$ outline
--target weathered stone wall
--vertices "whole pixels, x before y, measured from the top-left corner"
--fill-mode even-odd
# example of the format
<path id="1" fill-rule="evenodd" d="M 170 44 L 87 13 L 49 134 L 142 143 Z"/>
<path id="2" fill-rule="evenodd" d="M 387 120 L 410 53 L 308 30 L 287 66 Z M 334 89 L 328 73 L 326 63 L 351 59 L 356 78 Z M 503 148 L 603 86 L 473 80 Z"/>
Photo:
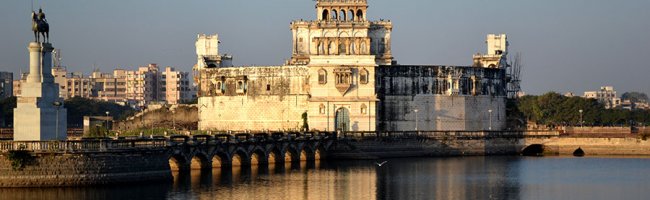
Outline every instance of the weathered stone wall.
<path id="1" fill-rule="evenodd" d="M 202 80 L 207 88 L 201 88 L 203 94 L 199 99 L 199 129 L 204 130 L 238 131 L 245 130 L 298 130 L 303 126 L 302 114 L 308 111 L 309 71 L 307 67 L 293 66 L 279 66 L 277 67 L 253 67 L 231 68 L 220 68 L 207 70 L 201 75 L 209 78 Z"/>
<path id="2" fill-rule="evenodd" d="M 376 86 L 379 99 L 378 108 L 378 116 L 379 130 L 403 131 L 410 131 L 415 130 L 416 122 L 420 131 L 435 130 L 465 130 L 469 131 L 486 130 L 504 130 L 506 121 L 505 112 L 506 89 L 505 71 L 501 69 L 496 69 L 465 67 L 433 66 L 397 66 L 381 66 L 377 68 L 376 79 Z"/>
<path id="3" fill-rule="evenodd" d="M 0 155 L 0 187 L 31 187 L 82 186 L 105 184 L 130 183 L 136 182 L 159 181 L 171 181 L 172 177 L 167 156 L 164 150 L 154 150 L 150 151 L 124 152 L 80 153 L 32 153 L 33 161 L 29 163 L 21 169 L 17 170 L 12 168 L 12 160 L 9 159 L 7 153 Z"/>
<path id="4" fill-rule="evenodd" d="M 461 132 L 445 131 L 433 134 L 441 134 L 446 136 L 432 136 L 425 132 L 418 136 L 414 136 L 415 132 L 411 132 L 412 136 L 404 137 L 397 135 L 389 137 L 381 137 L 377 138 L 369 137 L 338 141 L 328 153 L 329 158 L 340 159 L 371 159 L 397 157 L 442 156 L 455 156 L 474 155 L 478 156 L 491 155 L 520 155 L 528 148 L 537 145 L 541 145 L 543 150 L 539 153 L 555 155 L 572 155 L 575 150 L 581 148 L 587 156 L 594 155 L 632 155 L 650 156 L 650 141 L 638 138 L 594 138 L 560 137 L 558 132 L 480 132 Z"/>
<path id="5" fill-rule="evenodd" d="M 567 127 L 564 129 L 566 133 L 570 133 L 568 134 L 575 133 L 597 133 L 616 134 L 627 134 L 631 133 L 631 128 L 629 127 Z"/>
<path id="6" fill-rule="evenodd" d="M 561 137 L 559 138 L 551 138 L 543 140 L 531 139 L 520 141 L 527 146 L 534 144 L 540 144 L 544 146 L 544 152 L 549 154 L 572 155 L 574 151 L 580 148 L 585 152 L 585 155 L 650 155 L 650 141 L 637 138 L 594 138 L 572 137 Z"/>

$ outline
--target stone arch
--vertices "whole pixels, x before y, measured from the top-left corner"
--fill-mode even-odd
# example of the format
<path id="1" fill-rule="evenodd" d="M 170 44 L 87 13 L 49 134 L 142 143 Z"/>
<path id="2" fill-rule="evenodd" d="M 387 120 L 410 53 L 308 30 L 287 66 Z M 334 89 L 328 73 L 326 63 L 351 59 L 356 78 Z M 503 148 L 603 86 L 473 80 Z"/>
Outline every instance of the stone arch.
<path id="1" fill-rule="evenodd" d="M 338 18 L 338 14 L 337 10 L 333 9 L 331 13 L 331 19 L 333 20 L 337 20 Z"/>
<path id="2" fill-rule="evenodd" d="M 298 160 L 302 162 L 302 161 L 306 161 L 308 160 L 310 156 L 308 155 L 311 155 L 307 152 L 306 148 L 303 148 L 300 152 Z"/>
<path id="3" fill-rule="evenodd" d="M 174 154 L 176 155 L 172 155 L 169 159 L 168 158 L 171 171 L 178 171 L 186 169 L 188 162 L 187 164 L 187 159 L 181 155 L 177 154 Z"/>
<path id="4" fill-rule="evenodd" d="M 198 170 L 202 169 L 209 168 L 210 164 L 209 159 L 208 161 L 208 156 L 202 153 L 196 153 L 190 160 L 190 169 L 193 170 Z"/>
<path id="5" fill-rule="evenodd" d="M 521 155 L 526 156 L 542 156 L 544 152 L 545 146 L 542 144 L 532 144 L 522 149 L 521 154 Z"/>
<path id="6" fill-rule="evenodd" d="M 211 162 L 212 161 L 211 166 L 212 164 L 212 168 L 216 168 L 229 167 L 231 164 L 228 159 L 228 155 L 222 152 L 219 152 L 212 156 Z"/>
<path id="7" fill-rule="evenodd" d="M 284 160 L 286 165 L 287 161 L 291 162 L 295 162 L 300 161 L 300 153 L 299 149 L 295 146 L 292 145 L 285 149 Z"/>
<path id="8" fill-rule="evenodd" d="M 364 14 L 363 11 L 360 9 L 358 9 L 356 15 L 357 21 L 363 21 L 364 17 L 363 18 Z"/>
<path id="9" fill-rule="evenodd" d="M 327 71 L 324 69 L 322 68 L 318 70 L 318 80 L 319 84 L 326 84 L 327 82 Z"/>
<path id="10" fill-rule="evenodd" d="M 369 73 L 367 69 L 363 68 L 359 70 L 359 82 L 362 84 L 367 84 L 369 81 Z"/>
<path id="11" fill-rule="evenodd" d="M 268 157 L 267 157 L 265 152 L 260 148 L 256 148 L 251 154 L 250 156 L 251 158 L 250 164 L 253 165 L 261 165 L 268 164 Z"/>
<path id="12" fill-rule="evenodd" d="M 240 148 L 236 150 L 231 154 L 231 164 L 233 167 L 236 166 L 246 166 L 250 165 L 250 159 L 249 155 L 242 149 Z"/>
<path id="13" fill-rule="evenodd" d="M 585 155 L 585 154 L 584 150 L 580 147 L 579 147 L 571 154 L 577 157 L 581 157 Z"/>
<path id="14" fill-rule="evenodd" d="M 276 148 L 273 148 L 268 154 L 268 159 L 267 159 L 269 163 L 278 163 L 283 161 L 284 155 L 280 149 Z"/>
<path id="15" fill-rule="evenodd" d="M 329 12 L 326 8 L 325 10 L 323 10 L 322 14 L 322 18 L 320 19 L 324 20 L 328 20 L 329 18 Z"/>
<path id="16" fill-rule="evenodd" d="M 348 13 L 349 21 L 354 21 L 355 19 L 355 15 L 353 10 L 349 10 L 349 15 Z"/>

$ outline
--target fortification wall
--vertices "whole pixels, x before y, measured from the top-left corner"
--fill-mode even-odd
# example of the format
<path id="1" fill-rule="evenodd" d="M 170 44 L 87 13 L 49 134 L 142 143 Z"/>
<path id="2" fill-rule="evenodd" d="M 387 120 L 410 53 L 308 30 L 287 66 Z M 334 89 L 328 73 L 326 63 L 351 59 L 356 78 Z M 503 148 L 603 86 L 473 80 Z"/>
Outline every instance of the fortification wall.
<path id="1" fill-rule="evenodd" d="M 381 66 L 377 68 L 376 81 L 376 86 L 379 99 L 378 108 L 378 116 L 379 130 L 404 131 L 410 131 L 415 130 L 416 120 L 419 131 L 440 130 L 464 130 L 468 131 L 489 130 L 503 130 L 506 126 L 506 115 L 505 111 L 506 91 L 505 71 L 501 69 L 493 69 L 469 67 L 443 66 L 398 66 Z"/>
<path id="2" fill-rule="evenodd" d="M 266 67 L 217 68 L 205 70 L 202 74 L 202 94 L 198 101 L 199 110 L 199 130 L 231 131 L 254 130 L 298 130 L 303 126 L 302 114 L 308 111 L 309 73 L 308 67 L 294 66 L 272 66 Z"/>
<path id="3" fill-rule="evenodd" d="M 544 145 L 544 152 L 549 154 L 572 155 L 574 151 L 580 148 L 584 151 L 585 155 L 650 155 L 650 141 L 638 138 L 593 138 L 571 137 L 562 137 L 541 141 L 530 140 L 525 141 L 525 145 L 540 144 Z"/>
<path id="4" fill-rule="evenodd" d="M 0 154 L 0 187 L 45 187 L 68 186 L 81 186 L 155 181 L 171 181 L 172 177 L 167 156 L 164 150 L 149 150 L 151 151 L 128 152 L 75 153 L 31 153 L 32 157 L 31 161 L 26 163 L 24 167 L 17 169 L 12 168 L 12 163 L 16 159 L 10 159 L 8 153 Z"/>
<path id="5" fill-rule="evenodd" d="M 505 98 L 500 97 L 480 96 L 456 96 L 434 95 L 419 95 L 415 96 L 385 96 L 379 104 L 382 117 L 380 123 L 384 130 L 399 131 L 411 131 L 415 129 L 417 123 L 418 130 L 424 131 L 439 130 L 464 130 L 468 131 L 489 130 L 504 130 L 506 122 L 505 103 Z M 418 110 L 417 114 L 414 109 Z M 492 110 L 491 114 L 488 110 Z"/>

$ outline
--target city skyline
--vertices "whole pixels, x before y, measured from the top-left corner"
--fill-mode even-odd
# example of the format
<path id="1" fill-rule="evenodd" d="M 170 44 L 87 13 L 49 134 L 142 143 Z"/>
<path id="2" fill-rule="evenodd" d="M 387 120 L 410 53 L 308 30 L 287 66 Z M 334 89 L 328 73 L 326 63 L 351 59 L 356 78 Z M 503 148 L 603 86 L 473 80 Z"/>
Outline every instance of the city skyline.
<path id="1" fill-rule="evenodd" d="M 485 33 L 507 33 L 511 43 L 511 55 L 521 51 L 525 65 L 522 73 L 524 93 L 539 94 L 549 91 L 581 93 L 611 84 L 620 92 L 635 91 L 650 93 L 650 79 L 643 79 L 650 71 L 642 56 L 650 54 L 650 39 L 642 35 L 650 30 L 649 14 L 642 9 L 650 6 L 650 2 L 626 0 L 625 4 L 603 1 L 542 2 L 482 1 L 442 2 L 414 1 L 408 4 L 377 0 L 370 5 L 368 15 L 371 20 L 388 19 L 395 24 L 393 36 L 393 53 L 399 64 L 471 65 L 471 54 L 484 51 Z M 196 59 L 193 44 L 197 33 L 220 34 L 222 52 L 234 55 L 234 65 L 279 65 L 291 57 L 291 40 L 288 25 L 293 19 L 314 20 L 313 1 L 290 0 L 281 2 L 256 1 L 197 1 L 193 2 L 149 1 L 130 2 L 126 1 L 96 2 L 76 1 L 64 4 L 53 1 L 36 1 L 35 9 L 42 6 L 52 27 L 52 42 L 63 51 L 63 63 L 71 71 L 81 71 L 88 75 L 95 63 L 104 73 L 116 68 L 132 69 L 152 62 L 164 66 L 173 66 L 182 71 L 190 71 Z M 12 0 L 3 3 L 0 22 L 7 28 L 2 31 L 0 58 L 0 68 L 5 71 L 26 72 L 28 59 L 24 45 L 31 40 L 29 12 L 31 6 L 30 2 Z M 484 10 L 503 11 L 491 13 L 487 18 Z"/>

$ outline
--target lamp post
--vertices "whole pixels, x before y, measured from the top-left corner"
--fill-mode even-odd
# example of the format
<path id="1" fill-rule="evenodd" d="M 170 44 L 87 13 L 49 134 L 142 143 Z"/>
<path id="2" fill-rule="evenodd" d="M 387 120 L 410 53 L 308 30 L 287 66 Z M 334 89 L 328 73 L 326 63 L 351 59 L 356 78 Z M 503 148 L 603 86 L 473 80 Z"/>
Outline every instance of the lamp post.
<path id="1" fill-rule="evenodd" d="M 583 127 L 583 110 L 581 109 L 579 110 L 580 116 L 580 126 Z"/>
<path id="2" fill-rule="evenodd" d="M 56 110 L 56 117 L 55 134 L 55 140 L 59 140 L 58 134 L 59 132 L 59 110 L 61 105 L 62 107 L 62 103 L 58 101 L 54 101 L 56 102 L 53 102 L 53 106 L 55 106 Z"/>
<path id="3" fill-rule="evenodd" d="M 418 109 L 414 109 L 415 115 L 415 131 L 418 131 Z"/>
<path id="4" fill-rule="evenodd" d="M 491 115 L 492 111 L 491 109 L 488 110 L 489 114 L 489 130 L 492 130 L 492 113 Z"/>
<path id="5" fill-rule="evenodd" d="M 105 112 L 106 116 L 106 127 L 107 133 L 106 131 L 105 137 L 107 137 L 109 132 L 109 116 L 110 112 L 108 111 Z"/>

